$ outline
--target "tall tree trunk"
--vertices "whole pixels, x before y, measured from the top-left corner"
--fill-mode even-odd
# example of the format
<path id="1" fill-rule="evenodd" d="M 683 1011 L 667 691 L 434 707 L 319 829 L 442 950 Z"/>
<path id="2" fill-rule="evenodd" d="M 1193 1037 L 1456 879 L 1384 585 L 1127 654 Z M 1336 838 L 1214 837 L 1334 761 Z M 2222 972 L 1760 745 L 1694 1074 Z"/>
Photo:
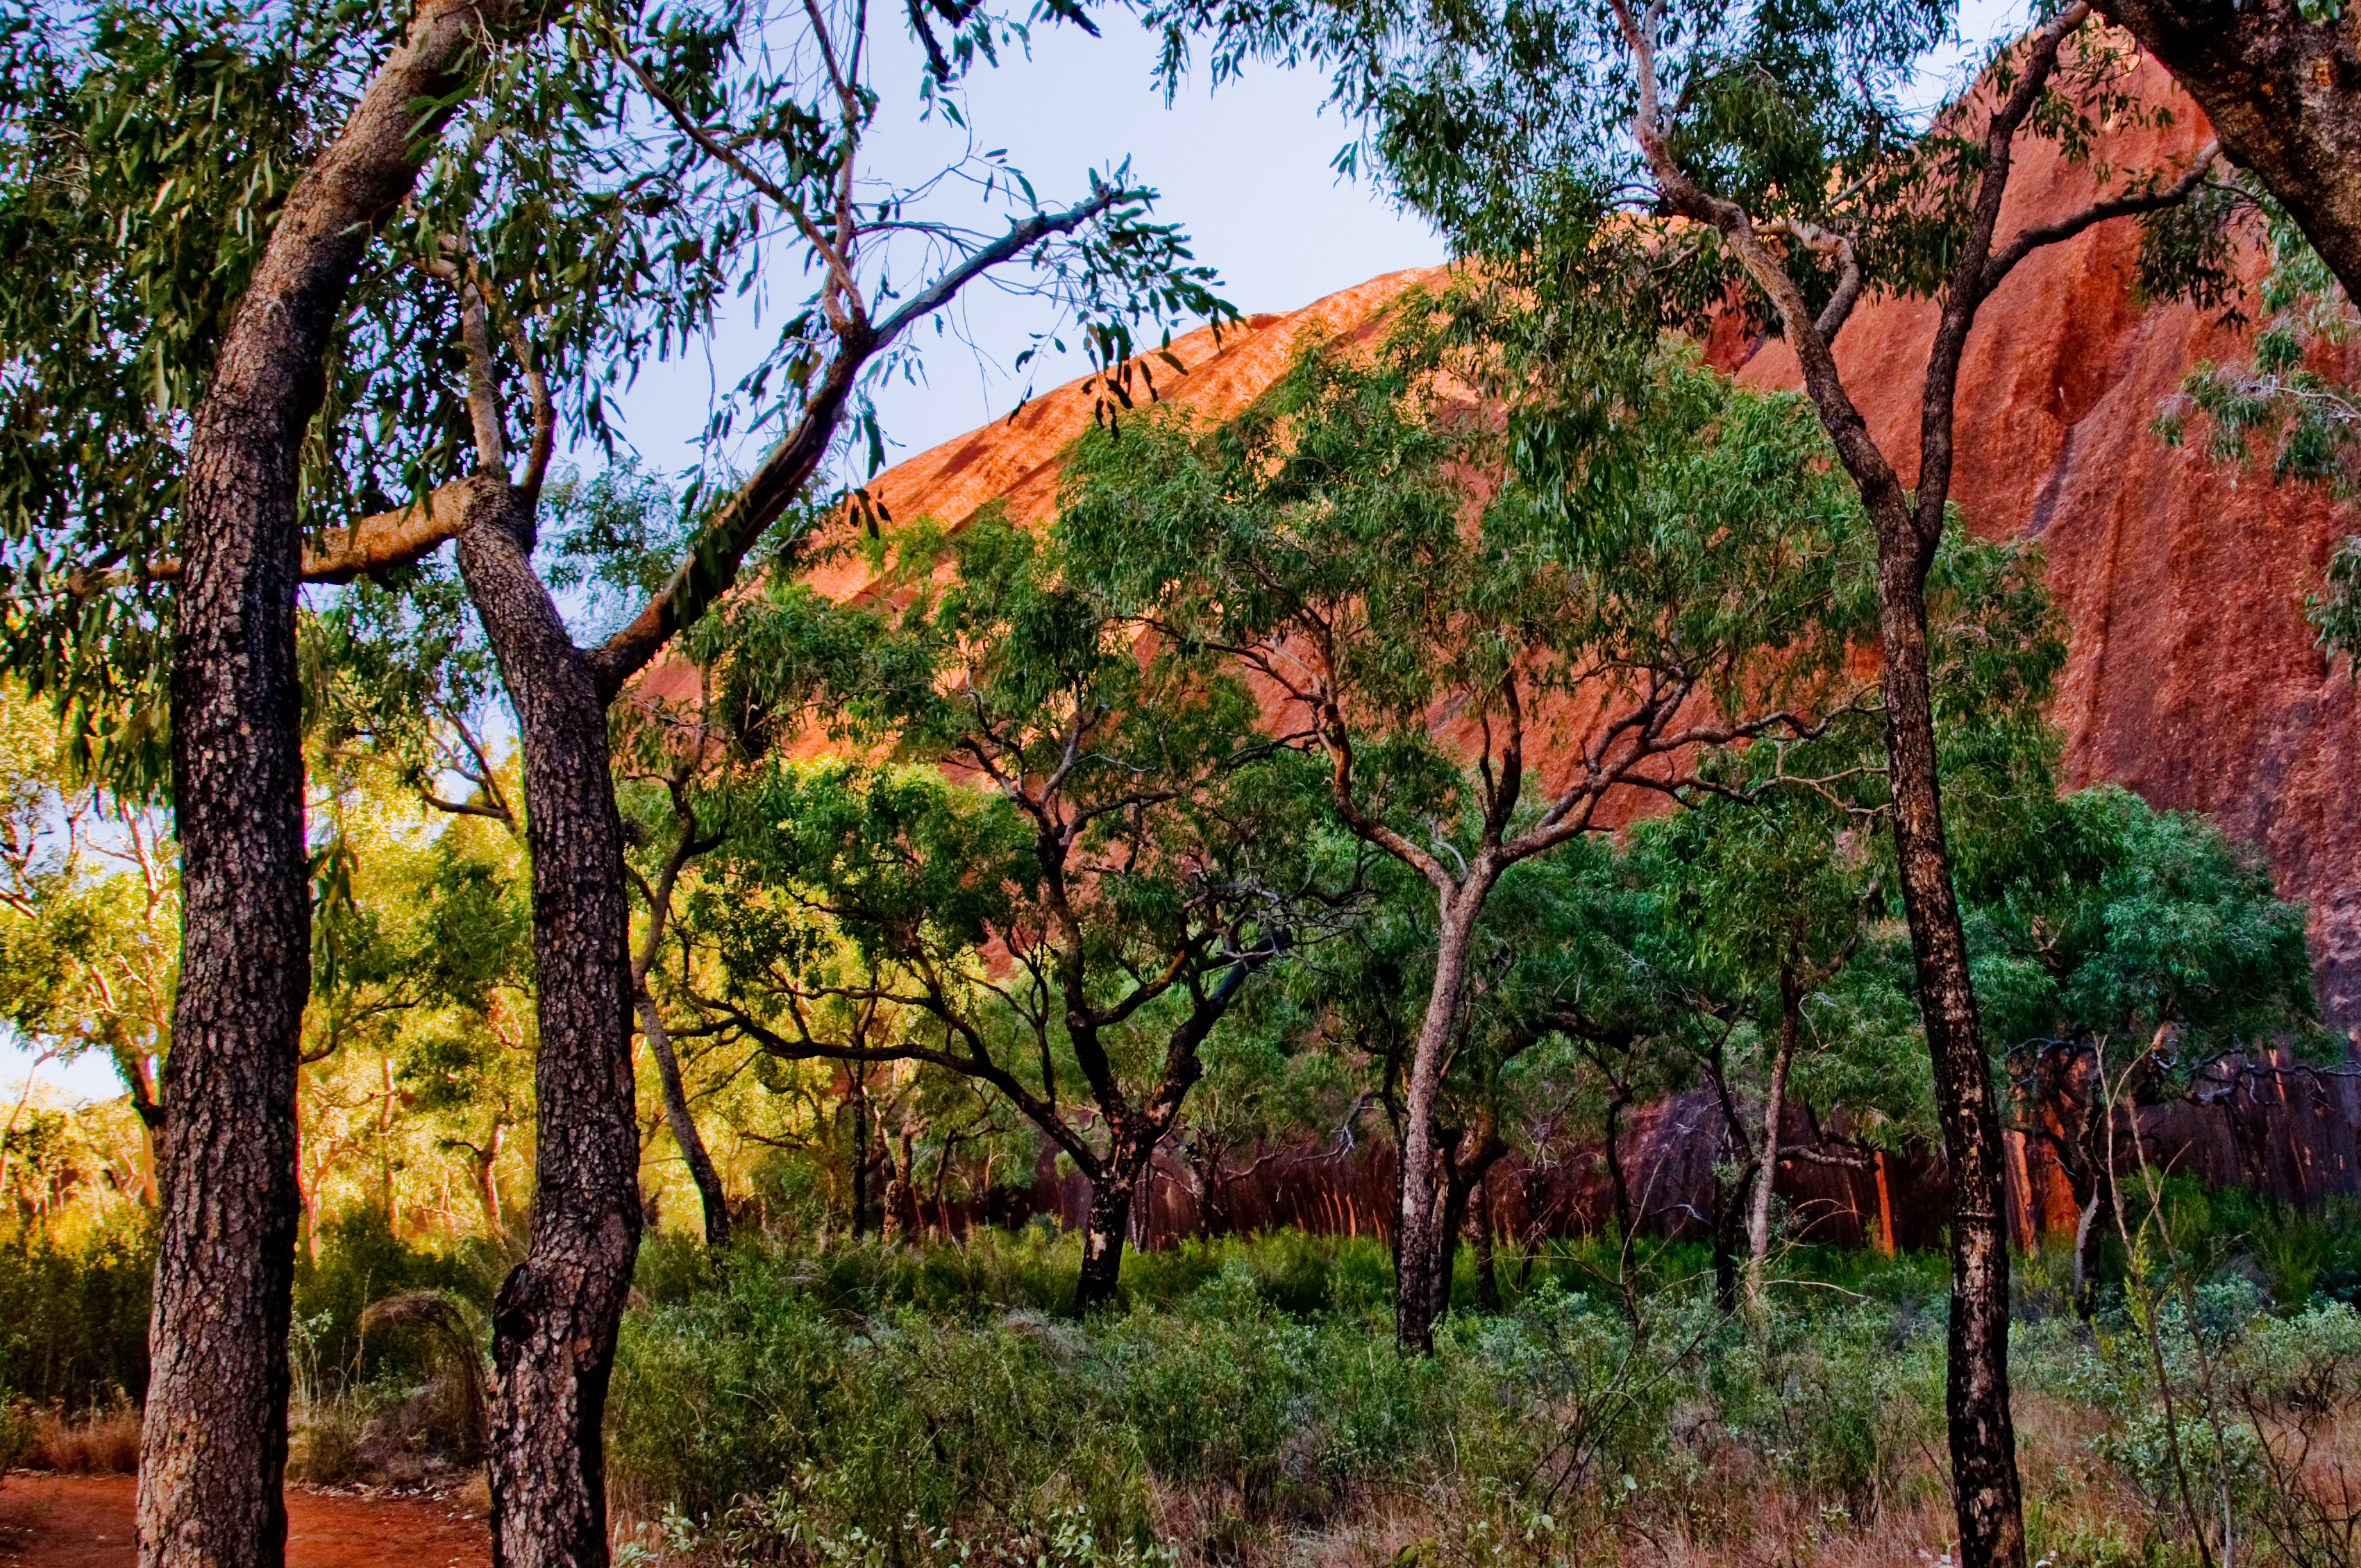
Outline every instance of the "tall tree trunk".
<path id="1" fill-rule="evenodd" d="M 2002 1125 L 1983 1048 L 1964 937 L 1945 844 L 1932 707 L 1923 585 L 1931 550 L 1900 544 L 1881 530 L 1880 591 L 1895 849 L 1914 953 L 1921 1014 L 1931 1054 L 1952 1194 L 1947 1398 L 1955 1503 L 1964 1564 L 2021 1565 L 2025 1548 L 2007 1365 L 2010 1264 L 2003 1225 Z"/>
<path id="2" fill-rule="evenodd" d="M 620 818 L 613 799 L 604 705 L 591 672 L 531 566 L 532 503 L 505 482 L 487 475 L 470 486 L 458 563 L 520 720 L 533 883 L 538 1019 L 536 1179 L 529 1251 L 497 1295 L 493 1316 L 495 1372 L 489 1457 L 495 1562 L 503 1568 L 599 1568 L 609 1558 L 601 1426 L 615 1343 L 641 1231 L 636 1114 L 630 1031 L 632 995 Z"/>
<path id="3" fill-rule="evenodd" d="M 408 193 L 483 38 L 542 18 L 506 0 L 425 0 L 334 139 L 294 184 L 225 335 L 209 389 L 192 418 L 183 499 L 171 700 L 177 833 L 181 845 L 182 953 L 168 1069 L 158 1240 L 136 1524 L 141 1568 L 276 1568 L 284 1556 L 287 1354 L 295 1225 L 295 1075 L 310 956 L 293 610 L 300 558 L 296 480 L 302 436 L 324 398 L 324 356 L 369 230 Z"/>
<path id="4" fill-rule="evenodd" d="M 295 1082 L 302 1013 L 311 980 L 294 601 L 300 567 L 297 474 L 302 440 L 324 395 L 324 355 L 370 228 L 404 197 L 447 106 L 419 119 L 418 103 L 448 104 L 487 8 L 445 2 L 421 7 L 405 39 L 373 76 L 336 137 L 294 184 L 225 336 L 211 383 L 192 419 L 182 509 L 171 698 L 175 808 L 181 851 L 181 959 L 168 1066 L 157 1255 L 149 1334 L 151 1367 L 142 1432 L 137 1529 L 142 1567 L 273 1568 L 283 1560 L 288 1332 L 296 1226 Z"/>
<path id="5" fill-rule="evenodd" d="M 1740 1303 L 1740 1271 L 1737 1259 L 1748 1206 L 1744 1195 L 1751 1191 L 1755 1162 L 1748 1160 L 1734 1181 L 1724 1176 L 1719 1164 L 1712 1176 L 1712 1262 L 1716 1310 L 1726 1317 L 1737 1313 Z"/>
<path id="6" fill-rule="evenodd" d="M 1400 1141 L 1400 1212 L 1396 1239 L 1397 1268 L 1396 1324 L 1398 1343 L 1421 1354 L 1431 1354 L 1445 1252 L 1453 1241 L 1440 1212 L 1442 1148 L 1435 1119 L 1444 1062 L 1455 1025 L 1465 974 L 1466 949 L 1486 888 L 1473 879 L 1442 903 L 1435 965 L 1427 1006 L 1414 1047 L 1408 1080 Z"/>
<path id="7" fill-rule="evenodd" d="M 400 1211 L 396 1179 L 398 1164 L 391 1136 L 398 1097 L 393 1064 L 390 1057 L 381 1058 L 382 1086 L 379 1097 L 379 1146 L 384 1218 L 388 1234 L 399 1237 Z"/>
<path id="8" fill-rule="evenodd" d="M 1782 1016 L 1765 1094 L 1763 1127 L 1760 1143 L 1760 1164 L 1752 1185 L 1747 1227 L 1746 1297 L 1750 1310 L 1760 1311 L 1763 1304 L 1765 1264 L 1769 1243 L 1770 1222 L 1787 1084 L 1798 1040 L 1800 1021 L 1800 997 L 1793 994 L 1793 987 L 1783 983 Z"/>
<path id="9" fill-rule="evenodd" d="M 675 1054 L 656 1002 L 642 990 L 637 1000 L 638 1022 L 656 1063 L 663 1091 L 668 1128 L 688 1168 L 700 1196 L 705 1235 L 708 1247 L 718 1252 L 727 1251 L 730 1242 L 730 1227 L 722 1184 L 689 1109 Z"/>
<path id="10" fill-rule="evenodd" d="M 1107 1168 L 1093 1179 L 1085 1224 L 1083 1255 L 1074 1308 L 1079 1317 L 1114 1303 L 1119 1284 L 1121 1262 L 1129 1223 L 1133 1190 L 1139 1171 L 1111 1161 Z"/>

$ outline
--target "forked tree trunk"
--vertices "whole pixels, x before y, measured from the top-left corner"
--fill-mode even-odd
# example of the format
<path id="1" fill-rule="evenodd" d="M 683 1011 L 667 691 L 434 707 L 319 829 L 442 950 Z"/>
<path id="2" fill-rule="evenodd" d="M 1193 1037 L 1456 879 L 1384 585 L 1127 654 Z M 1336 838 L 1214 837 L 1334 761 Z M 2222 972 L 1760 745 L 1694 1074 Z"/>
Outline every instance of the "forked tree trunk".
<path id="1" fill-rule="evenodd" d="M 636 1002 L 640 1026 L 656 1063 L 664 1096 L 668 1129 L 689 1168 L 700 1197 L 705 1235 L 708 1247 L 718 1252 L 727 1251 L 730 1241 L 730 1227 L 722 1184 L 688 1106 L 677 1059 L 654 998 L 642 992 Z"/>
<path id="2" fill-rule="evenodd" d="M 211 383 L 192 421 L 183 499 L 171 700 L 177 834 L 181 845 L 182 953 L 167 1084 L 158 1242 L 136 1526 L 141 1568 L 273 1568 L 284 1559 L 287 1349 L 296 1219 L 295 1082 L 302 1009 L 309 989 L 308 901 L 293 612 L 301 554 L 296 503 L 301 443 L 324 396 L 324 356 L 371 227 L 401 202 L 459 96 L 464 69 L 484 38 L 541 20 L 508 0 L 427 0 L 325 149 L 294 183 L 225 335 Z"/>
<path id="3" fill-rule="evenodd" d="M 370 227 L 403 198 L 418 170 L 419 102 L 450 98 L 453 70 L 481 22 L 452 5 L 421 13 L 406 39 L 374 76 L 336 137 L 292 188 L 225 334 L 211 384 L 192 420 L 183 501 L 171 697 L 175 806 L 181 850 L 182 951 L 166 1083 L 159 1227 L 136 1522 L 143 1567 L 273 1568 L 283 1559 L 288 1334 L 297 1217 L 295 1094 L 300 1025 L 311 978 L 294 603 L 302 554 L 296 507 L 300 444 L 325 393 L 322 359 Z"/>
<path id="4" fill-rule="evenodd" d="M 472 484 L 457 554 L 469 596 L 485 628 L 520 723 L 533 881 L 538 1020 L 536 1179 L 528 1255 L 498 1292 L 493 1315 L 495 1372 L 489 1451 L 494 1561 L 503 1568 L 598 1568 L 609 1560 L 601 1426 L 617 1336 L 642 1226 L 630 1021 L 632 997 L 620 825 L 612 793 L 605 707 L 590 670 L 530 565 L 532 506 L 509 485 L 487 476 Z"/>

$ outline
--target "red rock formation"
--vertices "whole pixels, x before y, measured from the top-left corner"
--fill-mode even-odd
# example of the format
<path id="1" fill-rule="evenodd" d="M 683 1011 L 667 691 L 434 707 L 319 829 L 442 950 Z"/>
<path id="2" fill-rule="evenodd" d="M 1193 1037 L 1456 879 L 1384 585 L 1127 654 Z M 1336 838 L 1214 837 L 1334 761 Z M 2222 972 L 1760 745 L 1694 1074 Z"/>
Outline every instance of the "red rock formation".
<path id="1" fill-rule="evenodd" d="M 2314 647 L 2300 605 L 2352 516 L 2320 497 L 2210 466 L 2199 451 L 2166 449 L 2147 426 L 2194 362 L 2244 356 L 2247 334 L 2186 305 L 2145 305 L 2136 297 L 2136 225 L 2116 222 L 2032 256 L 1983 309 L 1961 368 L 1956 497 L 1967 524 L 1988 535 L 2030 534 L 2046 548 L 2050 585 L 2070 626 L 2070 657 L 2055 708 L 2073 783 L 2119 781 L 2158 806 L 2204 810 L 2267 854 L 2283 895 L 2308 902 L 2323 1002 L 2342 1025 L 2361 1024 L 2361 838 L 2353 831 L 2348 791 L 2361 775 L 2361 710 L 2351 681 Z M 1839 340 L 1838 356 L 1874 431 L 1905 473 L 1916 464 L 1918 387 L 1933 307 L 1883 301 L 1863 307 Z M 2003 230 L 2062 215 L 2090 199 L 2091 180 L 2041 148 L 2021 156 Z M 2136 168 L 2188 154 L 2207 134 L 2201 113 L 2150 65 L 2150 93 L 2174 115 L 2170 127 L 2122 131 L 2106 153 L 2118 167 Z M 1774 342 L 1743 366 L 1741 378 L 1771 386 L 1797 384 L 1793 355 Z"/>
<path id="2" fill-rule="evenodd" d="M 1956 497 L 1968 525 L 1988 534 L 2032 534 L 2048 551 L 2050 584 L 2069 623 L 2070 654 L 2056 706 L 2072 782 L 2120 781 L 2158 806 L 2204 810 L 2267 854 L 2284 895 L 2309 902 L 2323 999 L 2340 1023 L 2361 1023 L 2361 837 L 2349 830 L 2345 792 L 2361 774 L 2361 707 L 2350 680 L 2314 647 L 2300 603 L 2350 518 L 2322 498 L 2210 466 L 2198 452 L 2168 450 L 2147 429 L 2159 405 L 2196 360 L 2242 356 L 2246 334 L 2189 306 L 2144 304 L 2135 294 L 2137 227 L 2118 221 L 2029 258 L 1985 307 L 1962 365 Z M 1012 416 L 904 461 L 872 486 L 895 514 L 958 521 L 996 499 L 1019 521 L 1049 515 L 1060 452 L 1090 421 L 1093 400 L 1076 382 L 1038 399 Z M 1416 271 L 1383 276 L 1284 316 L 1256 316 L 1220 341 L 1201 330 L 1173 345 L 1185 368 L 1159 388 L 1163 397 L 1216 416 L 1243 407 L 1310 341 L 1366 330 L 1403 289 L 1440 275 Z M 1889 300 L 1865 302 L 1842 334 L 1837 353 L 1876 433 L 1906 474 L 1915 463 L 1918 389 L 1933 306 Z M 2021 153 L 2004 228 L 2061 215 L 2090 199 L 2088 172 L 2066 166 L 2043 145 Z M 2201 113 L 2154 68 L 2145 68 L 2173 124 L 2121 130 L 2105 152 L 2115 168 L 2135 169 L 2185 156 L 2206 136 Z M 1750 383 L 1795 386 L 1794 356 L 1778 342 L 1713 345 Z M 862 587 L 855 566 L 825 586 L 848 594 Z"/>
<path id="3" fill-rule="evenodd" d="M 2351 517 L 2320 496 L 2211 466 L 2199 452 L 2168 450 L 2147 427 L 2193 363 L 2243 357 L 2248 333 L 2190 307 L 2145 303 L 2136 295 L 2136 226 L 2115 222 L 2029 258 L 1984 307 L 1961 367 L 1955 498 L 1968 526 L 1986 534 L 2037 537 L 2069 632 L 2070 659 L 2055 703 L 2072 784 L 2115 780 L 2161 806 L 2203 810 L 2267 856 L 2283 895 L 2308 903 L 2323 1001 L 2340 1025 L 2361 1024 L 2361 837 L 2350 829 L 2346 793 L 2361 776 L 2361 694 L 2314 646 L 2300 604 Z M 2159 1157 L 2303 1200 L 2361 1186 L 2361 1091 L 2341 1082 L 2263 1085 L 2240 1103 L 2144 1116 Z M 871 487 L 895 517 L 960 521 L 996 500 L 1018 521 L 1049 515 L 1061 453 L 1092 419 L 1093 397 L 1074 382 L 995 422 L 905 461 Z M 1258 315 L 1220 337 L 1201 330 L 1172 345 L 1184 369 L 1160 374 L 1159 396 L 1219 417 L 1246 406 L 1309 343 L 1368 332 L 1403 290 L 1441 275 L 1417 270 L 1383 276 L 1283 316 Z M 1934 307 L 1892 300 L 1866 302 L 1842 333 L 1836 351 L 1874 433 L 1906 475 L 1915 465 L 1920 379 Z M 1340 1229 L 1381 1226 L 1390 1187 L 1379 1152 L 1366 1152 L 1349 1171 L 1304 1152 L 1239 1198 L 1260 1221 Z M 2119 129 L 2104 154 L 2118 170 L 2182 159 L 2207 134 L 2195 105 L 2150 66 L 2142 68 L 2172 124 Z M 2021 153 L 2003 230 L 2065 214 L 2093 194 L 2090 177 L 2038 146 Z M 1796 1170 L 1783 1178 L 1782 1192 L 1817 1213 L 1829 1239 L 1852 1239 L 1876 1204 L 1869 1177 Z M 1674 1102 L 1634 1128 L 1634 1162 L 1662 1173 L 1667 1191 L 1694 1201 L 1706 1176 Z M 1940 1168 L 1924 1159 L 1894 1170 L 1898 1228 L 1905 1244 L 1927 1242 L 1940 1213 Z M 1708 352 L 1751 384 L 1795 387 L 1796 365 L 1785 345 L 1717 334 Z M 1500 1191 L 1505 1224 L 1530 1198 L 1572 1223 L 1600 1201 L 1588 1171 L 1558 1173 L 1548 1197 Z M 2055 1175 L 2037 1153 L 2011 1200 L 2036 1226 L 2059 1217 Z M 1170 1191 L 1143 1212 L 1151 1230 L 1186 1233 L 1195 1214 Z M 866 587 L 861 568 L 849 565 L 820 585 L 848 597 Z"/>

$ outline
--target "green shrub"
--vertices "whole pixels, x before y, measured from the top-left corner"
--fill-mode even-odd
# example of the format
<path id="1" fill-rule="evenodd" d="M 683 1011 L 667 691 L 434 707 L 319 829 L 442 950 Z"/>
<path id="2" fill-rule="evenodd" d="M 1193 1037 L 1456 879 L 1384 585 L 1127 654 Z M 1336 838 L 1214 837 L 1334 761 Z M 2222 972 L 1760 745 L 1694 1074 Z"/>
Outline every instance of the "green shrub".
<path id="1" fill-rule="evenodd" d="M 136 1211 L 61 1239 L 46 1230 L 25 1229 L 0 1242 L 0 1384 L 36 1404 L 77 1412 L 108 1403 L 118 1392 L 136 1401 L 143 1398 L 148 1376 L 147 1333 L 154 1250 L 152 1222 L 145 1212 Z"/>
<path id="2" fill-rule="evenodd" d="M 391 1234 L 379 1210 L 359 1208 L 323 1225 L 317 1258 L 298 1255 L 293 1299 L 294 1327 L 291 1346 L 300 1399 L 309 1404 L 332 1401 L 366 1384 L 406 1385 L 424 1382 L 434 1372 L 432 1349 L 411 1334 L 365 1334 L 361 1318 L 371 1303 L 410 1290 L 441 1290 L 487 1311 L 505 1266 L 498 1253 L 481 1242 L 462 1242 L 444 1250 L 404 1241 Z"/>

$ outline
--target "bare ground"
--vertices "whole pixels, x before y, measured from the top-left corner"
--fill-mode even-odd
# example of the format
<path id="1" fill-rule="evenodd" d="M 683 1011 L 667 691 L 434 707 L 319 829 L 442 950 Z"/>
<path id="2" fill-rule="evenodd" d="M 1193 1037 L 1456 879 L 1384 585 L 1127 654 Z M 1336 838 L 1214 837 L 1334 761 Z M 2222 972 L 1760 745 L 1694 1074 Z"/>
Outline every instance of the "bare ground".
<path id="1" fill-rule="evenodd" d="M 285 1494 L 290 1518 L 287 1568 L 489 1568 L 487 1527 L 453 1499 L 290 1490 Z M 136 1560 L 132 1530 L 136 1481 L 129 1475 L 70 1475 L 18 1471 L 0 1485 L 0 1568 L 130 1568 Z"/>

